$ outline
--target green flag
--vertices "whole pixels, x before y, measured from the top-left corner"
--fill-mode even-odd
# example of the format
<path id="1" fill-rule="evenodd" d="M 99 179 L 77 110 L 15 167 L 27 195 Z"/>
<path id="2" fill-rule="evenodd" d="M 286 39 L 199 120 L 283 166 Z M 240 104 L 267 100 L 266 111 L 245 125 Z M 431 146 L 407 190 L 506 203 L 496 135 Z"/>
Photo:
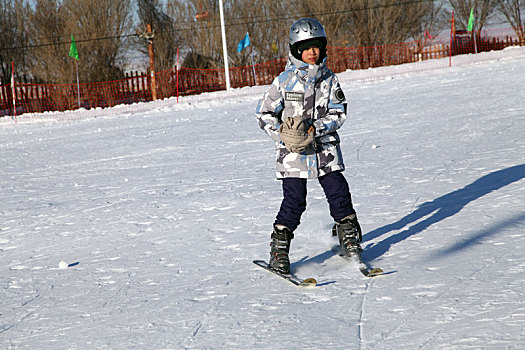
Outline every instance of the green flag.
<path id="1" fill-rule="evenodd" d="M 474 8 L 472 8 L 470 14 L 468 24 L 467 31 L 472 31 L 474 26 Z"/>
<path id="2" fill-rule="evenodd" d="M 71 40 L 72 40 L 69 53 L 69 56 L 74 58 L 77 60 L 79 60 L 79 57 L 78 52 L 76 46 L 75 40 L 73 35 L 71 35 Z"/>

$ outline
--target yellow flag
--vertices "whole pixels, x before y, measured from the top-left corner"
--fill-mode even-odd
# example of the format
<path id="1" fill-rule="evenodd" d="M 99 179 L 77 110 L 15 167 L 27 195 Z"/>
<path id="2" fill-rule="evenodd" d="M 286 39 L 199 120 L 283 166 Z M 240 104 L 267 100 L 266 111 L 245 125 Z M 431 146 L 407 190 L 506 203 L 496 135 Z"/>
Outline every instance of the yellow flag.
<path id="1" fill-rule="evenodd" d="M 278 54 L 278 50 L 277 45 L 275 41 L 273 41 L 272 45 L 272 49 L 276 55 Z"/>

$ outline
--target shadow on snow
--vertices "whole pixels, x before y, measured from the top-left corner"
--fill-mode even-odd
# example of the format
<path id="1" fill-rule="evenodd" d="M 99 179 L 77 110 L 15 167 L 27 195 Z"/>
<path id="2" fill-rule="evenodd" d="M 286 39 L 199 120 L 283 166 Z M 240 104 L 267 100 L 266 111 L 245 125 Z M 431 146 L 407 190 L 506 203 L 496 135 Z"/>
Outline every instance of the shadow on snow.
<path id="1" fill-rule="evenodd" d="M 501 188 L 525 178 L 525 164 L 523 164 L 496 171 L 482 177 L 463 188 L 452 192 L 418 206 L 416 210 L 395 222 L 376 229 L 364 235 L 364 241 L 369 241 L 395 230 L 400 230 L 417 221 L 417 223 L 400 232 L 389 237 L 376 244 L 367 247 L 363 255 L 366 260 L 371 261 L 381 256 L 389 250 L 391 246 L 423 231 L 432 225 L 456 214 L 471 202 Z M 453 253 L 472 245 L 481 239 L 490 235 L 518 222 L 525 220 L 525 213 L 521 213 L 508 222 L 495 225 L 484 230 L 464 241 L 440 253 L 445 254 Z"/>
<path id="2" fill-rule="evenodd" d="M 478 243 L 482 239 L 490 237 L 499 232 L 509 227 L 515 226 L 520 223 L 525 223 L 525 212 L 522 212 L 503 222 L 499 222 L 484 229 L 472 235 L 468 238 L 463 241 L 459 242 L 448 248 L 441 249 L 435 252 L 431 255 L 431 259 L 435 259 L 444 258 L 449 255 L 456 253 L 468 247 Z"/>

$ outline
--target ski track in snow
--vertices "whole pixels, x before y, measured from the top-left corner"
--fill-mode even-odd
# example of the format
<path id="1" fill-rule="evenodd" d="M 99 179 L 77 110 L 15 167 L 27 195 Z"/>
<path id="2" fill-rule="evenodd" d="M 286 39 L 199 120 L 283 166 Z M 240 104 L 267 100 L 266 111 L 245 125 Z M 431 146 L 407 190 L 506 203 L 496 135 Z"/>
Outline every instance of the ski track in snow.
<path id="1" fill-rule="evenodd" d="M 291 248 L 292 270 L 301 278 L 316 277 L 318 288 L 298 288 L 252 265 L 251 260 L 268 257 L 270 229 L 281 201 L 281 185 L 274 177 L 274 145 L 258 127 L 253 112 L 266 87 L 248 88 L 174 100 L 99 110 L 47 114 L 44 121 L 20 118 L 19 124 L 0 122 L 0 344 L 7 348 L 56 349 L 278 349 L 525 349 L 524 259 L 525 197 L 525 106 L 525 58 L 516 58 L 360 82 L 339 75 L 349 102 L 349 118 L 340 132 L 348 179 L 364 233 L 364 258 L 388 274 L 367 280 L 357 269 L 335 255 L 327 202 L 316 180 L 309 183 L 308 206 Z M 62 259 L 71 265 L 64 270 L 57 266 Z"/>

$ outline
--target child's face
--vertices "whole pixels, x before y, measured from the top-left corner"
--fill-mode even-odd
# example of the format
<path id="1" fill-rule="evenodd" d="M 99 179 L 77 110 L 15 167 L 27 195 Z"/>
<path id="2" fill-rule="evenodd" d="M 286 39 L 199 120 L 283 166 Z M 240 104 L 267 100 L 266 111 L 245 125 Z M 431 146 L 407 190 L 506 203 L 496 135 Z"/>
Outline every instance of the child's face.
<path id="1" fill-rule="evenodd" d="M 319 58 L 320 54 L 320 48 L 316 47 L 310 47 L 312 48 L 305 49 L 301 54 L 302 61 L 303 61 L 308 64 L 315 64 Z"/>

